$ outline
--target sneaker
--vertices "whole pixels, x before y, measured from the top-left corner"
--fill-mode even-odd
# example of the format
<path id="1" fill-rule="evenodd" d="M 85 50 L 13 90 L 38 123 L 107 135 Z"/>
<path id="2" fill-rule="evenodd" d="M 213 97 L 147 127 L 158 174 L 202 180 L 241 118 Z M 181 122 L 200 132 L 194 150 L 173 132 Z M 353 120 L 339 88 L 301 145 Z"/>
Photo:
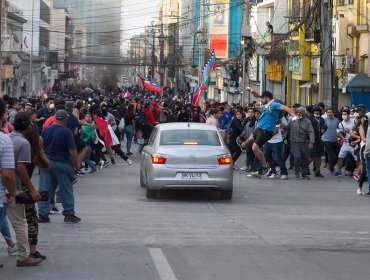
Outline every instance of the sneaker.
<path id="1" fill-rule="evenodd" d="M 331 174 L 333 175 L 331 176 L 338 177 L 342 176 L 340 172 L 336 171 Z"/>
<path id="2" fill-rule="evenodd" d="M 30 256 L 27 259 L 23 260 L 17 260 L 17 262 L 16 266 L 19 267 L 23 267 L 38 266 L 42 261 L 42 259 L 35 259 Z"/>
<path id="3" fill-rule="evenodd" d="M 86 175 L 84 173 L 79 170 L 75 171 L 75 174 L 81 177 L 84 177 Z"/>
<path id="4" fill-rule="evenodd" d="M 242 171 L 246 171 L 248 169 L 245 165 L 244 167 L 241 167 L 240 170 Z"/>
<path id="5" fill-rule="evenodd" d="M 365 192 L 361 194 L 364 196 L 370 196 L 370 191 L 366 193 Z"/>
<path id="6" fill-rule="evenodd" d="M 359 176 L 357 175 L 353 175 L 353 178 L 357 181 L 359 181 Z"/>
<path id="7" fill-rule="evenodd" d="M 266 167 L 267 168 L 263 168 L 262 170 L 262 174 L 260 175 L 264 176 L 268 173 L 270 169 Z"/>
<path id="8" fill-rule="evenodd" d="M 10 256 L 16 256 L 18 252 L 17 249 L 16 244 L 14 244 L 13 247 L 8 247 L 7 249 L 9 257 Z"/>
<path id="9" fill-rule="evenodd" d="M 60 213 L 59 209 L 57 207 L 53 206 L 50 210 L 50 214 L 56 214 Z"/>
<path id="10" fill-rule="evenodd" d="M 128 160 L 126 161 L 130 166 L 134 163 L 129 159 L 126 159 Z"/>
<path id="11" fill-rule="evenodd" d="M 74 177 L 72 183 L 72 185 L 76 184 L 78 182 L 78 178 L 76 177 Z M 61 204 L 61 199 L 60 202 Z M 58 202 L 58 201 L 57 200 L 57 202 Z"/>
<path id="12" fill-rule="evenodd" d="M 252 172 L 251 174 L 252 176 L 257 178 L 261 178 L 262 176 L 257 170 L 256 172 Z"/>
<path id="13" fill-rule="evenodd" d="M 29 255 L 34 259 L 40 259 L 45 260 L 48 258 L 44 255 L 42 255 L 37 251 L 34 253 Z"/>
<path id="14" fill-rule="evenodd" d="M 132 156 L 134 154 L 131 152 L 127 152 L 126 155 L 128 156 Z"/>
<path id="15" fill-rule="evenodd" d="M 99 170 L 100 169 L 103 169 L 104 167 L 105 162 L 101 160 L 98 165 Z"/>
<path id="16" fill-rule="evenodd" d="M 362 195 L 362 190 L 363 189 L 359 188 L 358 187 L 357 192 L 358 195 Z"/>
<path id="17" fill-rule="evenodd" d="M 74 215 L 65 215 L 64 222 L 69 223 L 78 223 L 82 220 L 80 218 Z"/>
<path id="18" fill-rule="evenodd" d="M 109 166 L 111 164 L 107 161 L 105 161 L 103 165 L 103 168 L 105 168 Z"/>
<path id="19" fill-rule="evenodd" d="M 233 168 L 234 170 L 238 170 L 239 169 L 234 163 Z"/>
<path id="20" fill-rule="evenodd" d="M 47 216 L 42 216 L 40 215 L 38 219 L 38 223 L 49 223 L 50 222 L 50 218 Z"/>
<path id="21" fill-rule="evenodd" d="M 85 173 L 89 173 L 90 169 L 89 171 L 89 168 L 84 168 L 80 169 L 80 171 L 81 172 L 85 174 Z"/>
<path id="22" fill-rule="evenodd" d="M 273 174 L 271 168 L 270 168 L 267 173 L 267 174 L 263 176 L 268 177 L 272 175 Z"/>
<path id="23" fill-rule="evenodd" d="M 116 164 L 114 158 L 111 158 L 111 164 L 114 165 Z"/>
<path id="24" fill-rule="evenodd" d="M 271 173 L 271 175 L 267 177 L 270 179 L 273 179 L 278 175 L 274 173 Z"/>
<path id="25" fill-rule="evenodd" d="M 288 180 L 288 175 L 282 175 L 280 179 L 283 180 Z"/>
<path id="26" fill-rule="evenodd" d="M 324 177 L 326 177 L 319 172 L 316 172 L 314 176 L 317 177 L 322 177 L 320 178 Z"/>

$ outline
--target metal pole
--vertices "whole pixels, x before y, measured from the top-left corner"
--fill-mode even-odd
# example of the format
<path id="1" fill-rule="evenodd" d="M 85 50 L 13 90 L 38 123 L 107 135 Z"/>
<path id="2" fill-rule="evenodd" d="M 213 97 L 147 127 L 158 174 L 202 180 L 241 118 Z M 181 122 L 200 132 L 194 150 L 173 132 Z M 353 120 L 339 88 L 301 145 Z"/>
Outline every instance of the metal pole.
<path id="1" fill-rule="evenodd" d="M 160 37 L 160 71 L 160 82 L 162 86 L 166 86 L 164 84 L 164 36 L 163 31 L 164 33 L 164 26 L 162 22 L 161 26 Z"/>
<path id="2" fill-rule="evenodd" d="M 199 81 L 198 85 L 200 85 L 201 81 L 201 77 L 203 68 L 205 63 L 205 32 L 204 13 L 204 0 L 200 0 L 200 26 L 199 31 L 200 37 L 199 56 L 198 75 Z"/>
<path id="3" fill-rule="evenodd" d="M 321 78 L 322 86 L 322 92 L 324 103 L 326 107 L 332 107 L 332 102 L 333 80 L 332 73 L 333 75 L 332 66 L 332 39 L 331 41 L 332 33 L 332 21 L 331 23 L 332 15 L 332 5 L 331 0 L 321 0 L 321 28 L 322 32 L 321 36 L 322 40 L 321 47 L 321 60 L 322 80 Z"/>
<path id="4" fill-rule="evenodd" d="M 241 99 L 241 104 L 243 107 L 245 103 L 246 93 L 246 88 L 250 85 L 249 74 L 249 57 L 248 53 L 247 48 L 250 47 L 252 42 L 248 42 L 248 45 L 247 43 L 247 39 L 251 41 L 250 32 L 250 8 L 249 1 L 244 0 L 243 7 L 243 28 L 242 33 L 244 45 L 243 43 L 243 59 L 242 57 L 243 65 L 243 87 Z M 252 102 L 251 101 L 251 93 L 249 90 L 248 95 L 248 103 Z"/>
<path id="5" fill-rule="evenodd" d="M 31 35 L 30 54 L 30 59 L 29 78 L 30 78 L 29 85 L 29 91 L 28 95 L 31 96 L 31 94 L 33 91 L 33 70 L 32 72 L 33 66 L 33 42 L 34 16 L 34 0 L 32 0 L 31 19 Z"/>

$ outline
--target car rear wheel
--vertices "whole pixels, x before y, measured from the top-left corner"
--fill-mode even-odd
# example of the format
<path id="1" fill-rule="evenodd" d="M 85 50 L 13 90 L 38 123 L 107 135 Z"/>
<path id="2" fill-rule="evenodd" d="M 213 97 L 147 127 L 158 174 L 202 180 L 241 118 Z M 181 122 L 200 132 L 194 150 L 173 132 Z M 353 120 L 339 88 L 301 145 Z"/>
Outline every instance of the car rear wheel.
<path id="1" fill-rule="evenodd" d="M 156 190 L 152 190 L 147 187 L 149 186 L 146 186 L 146 197 L 149 198 L 156 198 L 157 192 Z"/>
<path id="2" fill-rule="evenodd" d="M 231 200 L 232 198 L 233 192 L 232 188 L 231 190 L 221 191 L 221 198 L 225 200 Z"/>

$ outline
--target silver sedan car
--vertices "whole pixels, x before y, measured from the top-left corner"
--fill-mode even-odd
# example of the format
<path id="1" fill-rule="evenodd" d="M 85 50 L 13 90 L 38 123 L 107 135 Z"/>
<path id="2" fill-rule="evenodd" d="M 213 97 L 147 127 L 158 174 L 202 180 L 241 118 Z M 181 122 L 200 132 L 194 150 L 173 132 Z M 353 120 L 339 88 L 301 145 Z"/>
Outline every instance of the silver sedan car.
<path id="1" fill-rule="evenodd" d="M 232 198 L 233 186 L 233 168 L 231 156 L 221 136 L 216 127 L 209 125 L 197 123 L 167 123 L 158 125 L 154 128 L 148 143 L 144 148 L 141 155 L 140 176 L 140 183 L 141 187 L 146 188 L 146 196 L 149 198 L 155 198 L 158 190 L 165 189 L 194 189 L 198 188 L 203 189 L 217 189 L 221 191 L 221 197 L 228 200 Z"/>

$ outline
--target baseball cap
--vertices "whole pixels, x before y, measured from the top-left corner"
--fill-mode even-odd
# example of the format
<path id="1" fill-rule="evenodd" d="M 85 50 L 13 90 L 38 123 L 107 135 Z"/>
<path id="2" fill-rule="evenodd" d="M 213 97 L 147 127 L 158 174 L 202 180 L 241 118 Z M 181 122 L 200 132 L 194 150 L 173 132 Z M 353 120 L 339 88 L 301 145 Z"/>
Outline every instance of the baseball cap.
<path id="1" fill-rule="evenodd" d="M 68 114 L 66 110 L 61 109 L 59 110 L 55 113 L 55 119 L 58 120 L 64 120 L 68 118 Z"/>

